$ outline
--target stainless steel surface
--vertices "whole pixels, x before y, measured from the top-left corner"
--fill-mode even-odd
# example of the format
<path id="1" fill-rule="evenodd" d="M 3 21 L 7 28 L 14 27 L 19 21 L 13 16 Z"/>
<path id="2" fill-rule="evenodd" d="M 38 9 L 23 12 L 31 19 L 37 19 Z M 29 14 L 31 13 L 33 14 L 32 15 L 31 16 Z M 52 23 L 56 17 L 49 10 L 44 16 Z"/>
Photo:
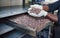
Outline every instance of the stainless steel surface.
<path id="1" fill-rule="evenodd" d="M 2 18 L 15 15 L 23 13 L 26 13 L 28 8 L 28 7 L 27 5 L 24 9 L 22 6 L 12 6 L 8 7 L 0 7 L 0 18 Z"/>
<path id="2" fill-rule="evenodd" d="M 11 27 L 3 23 L 1 24 L 0 25 L 0 35 L 1 35 L 8 32 L 13 30 L 14 28 Z"/>
<path id="3" fill-rule="evenodd" d="M 9 32 L 1 36 L 3 38 L 21 38 L 25 35 L 27 34 L 24 34 L 24 33 L 20 31 L 15 29 L 15 30 Z"/>

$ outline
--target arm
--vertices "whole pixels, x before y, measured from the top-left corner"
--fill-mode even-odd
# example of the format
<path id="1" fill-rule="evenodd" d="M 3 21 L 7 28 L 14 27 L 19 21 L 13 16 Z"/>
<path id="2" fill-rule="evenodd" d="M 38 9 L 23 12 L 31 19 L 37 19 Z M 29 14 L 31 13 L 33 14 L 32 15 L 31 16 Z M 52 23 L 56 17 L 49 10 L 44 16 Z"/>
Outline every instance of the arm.
<path id="1" fill-rule="evenodd" d="M 46 17 L 47 17 L 51 20 L 55 22 L 58 22 L 58 18 L 57 15 L 55 15 L 48 13 Z"/>
<path id="2" fill-rule="evenodd" d="M 58 9 L 60 5 L 60 1 L 58 1 L 54 3 L 49 5 L 45 5 L 43 6 L 43 10 L 47 11 L 52 12 L 57 9 Z M 47 17 L 51 20 L 55 22 L 58 22 L 58 17 L 59 16 L 55 15 L 48 13 L 46 17 Z"/>
<path id="3" fill-rule="evenodd" d="M 52 14 L 48 13 L 46 17 L 47 17 L 53 21 L 58 23 L 57 24 L 60 26 L 60 7 L 58 10 L 58 15 L 57 16 Z"/>

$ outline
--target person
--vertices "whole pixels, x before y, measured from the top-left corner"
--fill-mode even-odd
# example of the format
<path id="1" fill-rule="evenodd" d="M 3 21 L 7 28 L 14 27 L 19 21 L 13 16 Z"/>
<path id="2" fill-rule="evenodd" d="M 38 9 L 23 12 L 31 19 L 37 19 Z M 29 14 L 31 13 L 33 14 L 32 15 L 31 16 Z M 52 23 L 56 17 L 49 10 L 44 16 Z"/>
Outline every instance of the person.
<path id="1" fill-rule="evenodd" d="M 53 21 L 57 23 L 57 25 L 55 29 L 54 28 L 55 34 L 55 38 L 60 38 L 60 29 L 59 31 L 60 27 L 60 0 L 56 2 L 55 3 L 43 6 L 43 10 L 47 11 L 52 12 L 55 10 L 58 10 L 58 14 L 56 15 L 49 13 L 48 13 L 46 17 L 47 17 Z"/>
<path id="2" fill-rule="evenodd" d="M 55 38 L 60 38 L 60 29 L 59 31 L 60 27 L 60 0 L 56 2 L 51 4 L 45 5 L 43 6 L 43 10 L 45 10 L 44 13 L 45 17 L 49 18 L 50 20 L 57 23 L 57 26 L 55 30 Z M 54 12 L 52 11 L 56 10 L 58 9 L 58 13 L 59 14 L 55 15 L 51 13 L 48 12 Z M 40 17 L 44 15 L 43 14 L 41 11 L 40 14 L 37 16 Z M 46 11 L 47 11 L 47 12 L 46 13 Z M 39 15 L 40 15 L 41 16 L 39 16 Z"/>

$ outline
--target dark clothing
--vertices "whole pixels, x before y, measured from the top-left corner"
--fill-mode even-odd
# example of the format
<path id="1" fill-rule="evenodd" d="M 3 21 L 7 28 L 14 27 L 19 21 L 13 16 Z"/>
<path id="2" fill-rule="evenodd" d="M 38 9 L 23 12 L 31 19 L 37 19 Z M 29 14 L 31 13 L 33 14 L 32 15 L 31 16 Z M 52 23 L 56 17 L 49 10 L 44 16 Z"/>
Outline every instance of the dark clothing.
<path id="1" fill-rule="evenodd" d="M 49 12 L 53 12 L 55 10 L 59 9 L 60 5 L 60 0 L 52 4 L 47 5 L 49 6 Z"/>
<path id="2" fill-rule="evenodd" d="M 59 6 L 58 13 L 58 26 L 60 26 L 60 8 Z"/>
<path id="3" fill-rule="evenodd" d="M 53 12 L 53 11 L 58 9 L 58 25 L 60 25 L 60 0 L 52 4 L 47 5 L 49 6 L 49 12 Z"/>
<path id="4" fill-rule="evenodd" d="M 52 4 L 47 5 L 49 6 L 49 12 L 53 12 L 53 11 L 58 9 L 58 20 L 57 25 L 55 29 L 55 38 L 60 38 L 60 0 Z"/>
<path id="5" fill-rule="evenodd" d="M 56 28 L 54 29 L 55 31 L 55 38 L 60 38 L 60 8 L 57 10 L 59 10 L 58 13 L 58 22 Z"/>

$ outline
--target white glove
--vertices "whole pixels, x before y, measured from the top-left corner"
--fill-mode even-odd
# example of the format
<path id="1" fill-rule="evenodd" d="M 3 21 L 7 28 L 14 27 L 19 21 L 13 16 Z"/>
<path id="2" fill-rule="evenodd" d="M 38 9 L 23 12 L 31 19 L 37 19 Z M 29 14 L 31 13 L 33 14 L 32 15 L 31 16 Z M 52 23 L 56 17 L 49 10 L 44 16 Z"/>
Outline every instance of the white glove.
<path id="1" fill-rule="evenodd" d="M 28 13 L 28 14 L 34 17 L 39 17 L 44 16 L 44 17 L 49 13 L 43 10 L 41 10 L 39 14 L 32 13 L 31 14 L 29 10 Z M 33 8 L 28 8 L 31 10 Z"/>
<path id="2" fill-rule="evenodd" d="M 41 16 L 45 16 L 43 17 L 47 16 L 48 12 L 44 11 L 46 10 L 41 10 L 39 14 L 37 15 L 41 17 Z"/>

